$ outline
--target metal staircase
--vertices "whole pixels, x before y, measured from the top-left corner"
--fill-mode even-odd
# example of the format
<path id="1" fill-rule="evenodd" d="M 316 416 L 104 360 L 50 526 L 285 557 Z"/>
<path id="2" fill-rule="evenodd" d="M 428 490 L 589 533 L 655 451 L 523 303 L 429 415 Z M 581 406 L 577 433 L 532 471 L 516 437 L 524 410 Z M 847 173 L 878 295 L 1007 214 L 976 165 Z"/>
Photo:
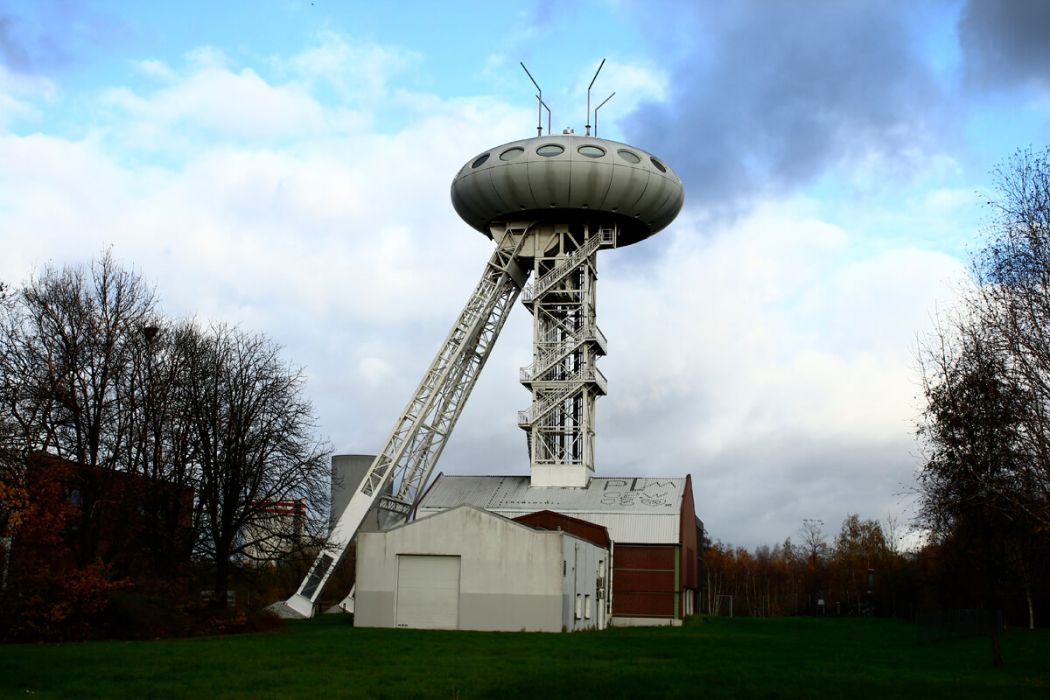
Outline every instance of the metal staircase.
<path id="1" fill-rule="evenodd" d="M 603 228 L 598 231 L 596 235 L 592 236 L 580 247 L 567 256 L 557 265 L 527 285 L 523 291 L 523 302 L 528 304 L 547 291 L 573 271 L 579 268 L 582 263 L 590 258 L 601 246 L 611 246 L 615 244 L 615 229 L 609 228 Z"/>
<path id="2" fill-rule="evenodd" d="M 542 400 L 536 401 L 529 408 L 518 412 L 518 426 L 524 428 L 528 428 L 535 422 L 540 420 L 561 403 L 580 390 L 587 384 L 592 384 L 599 389 L 601 395 L 607 394 L 608 390 L 607 378 L 595 367 L 585 367 L 568 379 L 558 380 L 555 390 L 545 395 Z"/>
<path id="3" fill-rule="evenodd" d="M 581 329 L 575 334 L 565 339 L 541 346 L 537 354 L 537 358 L 534 363 L 520 369 L 519 374 L 520 383 L 530 386 L 535 377 L 539 377 L 570 354 L 575 351 L 584 343 L 593 343 L 596 353 L 604 356 L 607 352 L 608 342 L 604 334 L 595 325 Z"/>

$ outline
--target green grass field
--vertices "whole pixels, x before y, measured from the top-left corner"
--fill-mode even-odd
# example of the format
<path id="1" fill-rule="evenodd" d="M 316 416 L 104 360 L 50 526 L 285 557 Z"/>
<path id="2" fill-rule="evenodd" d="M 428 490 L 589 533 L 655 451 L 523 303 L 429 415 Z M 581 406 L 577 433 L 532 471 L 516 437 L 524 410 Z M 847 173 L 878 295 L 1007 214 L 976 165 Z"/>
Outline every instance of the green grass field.
<path id="1" fill-rule="evenodd" d="M 834 698 L 1050 698 L 1050 632 L 1013 630 L 1002 638 L 1006 667 L 991 669 L 989 639 L 975 638 L 918 645 L 914 626 L 894 620 L 785 618 L 781 619 L 710 619 L 683 628 L 639 628 L 575 634 L 485 633 L 355 629 L 341 616 L 323 616 L 316 620 L 291 623 L 284 632 L 160 641 L 0 646 L 0 693 L 3 697 L 136 698 L 164 697 L 217 698 L 559 698 Z"/>

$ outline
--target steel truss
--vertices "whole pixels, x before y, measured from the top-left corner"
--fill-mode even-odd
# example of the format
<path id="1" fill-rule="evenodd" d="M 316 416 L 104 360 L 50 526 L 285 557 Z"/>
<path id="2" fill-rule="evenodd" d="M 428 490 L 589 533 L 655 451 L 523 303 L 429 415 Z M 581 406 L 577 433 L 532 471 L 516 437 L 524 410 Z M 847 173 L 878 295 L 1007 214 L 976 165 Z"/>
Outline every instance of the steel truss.
<path id="1" fill-rule="evenodd" d="M 531 270 L 520 263 L 519 256 L 528 237 L 530 225 L 515 223 L 493 227 L 492 234 L 497 244 L 477 286 L 376 458 L 336 523 L 325 546 L 297 591 L 285 605 L 306 618 L 313 615 L 314 606 L 368 511 L 377 503 L 381 511 L 381 518 L 389 525 L 407 518 L 441 453 L 501 329 Z M 393 496 L 382 496 L 382 490 L 391 478 L 395 487 Z"/>
<path id="2" fill-rule="evenodd" d="M 607 354 L 607 342 L 595 321 L 596 255 L 599 248 L 616 245 L 616 230 L 612 228 L 591 229 L 585 226 L 580 230 L 562 230 L 548 252 L 533 258 L 534 280 L 524 290 L 523 301 L 534 317 L 534 343 L 533 364 L 521 369 L 521 382 L 531 390 L 533 399 L 530 409 L 519 412 L 518 423 L 527 432 L 533 484 L 539 486 L 584 487 L 594 469 L 595 399 L 607 393 L 607 380 L 596 366 L 597 357 Z"/>

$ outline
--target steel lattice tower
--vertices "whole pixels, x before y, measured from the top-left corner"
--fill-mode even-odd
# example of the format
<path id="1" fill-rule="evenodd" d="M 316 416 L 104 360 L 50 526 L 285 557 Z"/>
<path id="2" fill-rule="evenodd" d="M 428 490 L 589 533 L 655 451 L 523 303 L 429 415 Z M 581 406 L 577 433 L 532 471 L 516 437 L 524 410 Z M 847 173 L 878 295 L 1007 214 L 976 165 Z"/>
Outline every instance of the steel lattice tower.
<path id="1" fill-rule="evenodd" d="M 596 323 L 597 254 L 600 249 L 620 247 L 640 241 L 670 223 L 683 205 L 681 181 L 660 159 L 628 145 L 569 133 L 509 143 L 480 155 L 463 166 L 452 185 L 453 204 L 464 221 L 490 235 L 508 221 L 527 222 L 528 239 L 517 254 L 530 269 L 532 280 L 523 290 L 522 300 L 533 316 L 533 363 L 521 370 L 520 380 L 532 392 L 532 405 L 518 414 L 518 425 L 526 431 L 533 487 L 585 487 L 595 468 L 595 400 L 608 392 L 608 382 L 597 366 L 597 359 L 608 351 L 608 342 Z"/>

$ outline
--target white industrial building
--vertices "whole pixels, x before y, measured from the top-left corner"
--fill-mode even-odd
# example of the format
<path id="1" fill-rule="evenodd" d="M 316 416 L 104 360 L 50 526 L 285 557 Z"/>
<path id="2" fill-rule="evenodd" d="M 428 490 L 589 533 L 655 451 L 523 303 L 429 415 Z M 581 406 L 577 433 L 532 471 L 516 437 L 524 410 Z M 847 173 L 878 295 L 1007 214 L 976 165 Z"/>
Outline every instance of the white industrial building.
<path id="1" fill-rule="evenodd" d="M 695 515 L 691 478 L 591 477 L 584 488 L 557 488 L 537 486 L 529 476 L 460 476 L 440 474 L 420 499 L 415 513 L 421 518 L 464 505 L 470 505 L 533 525 L 543 521 L 534 517 L 546 510 L 606 529 L 612 541 L 611 625 L 680 625 L 683 618 L 697 611 L 702 525 Z"/>
<path id="2" fill-rule="evenodd" d="M 454 629 L 490 631 L 568 631 L 605 628 L 609 615 L 607 586 L 610 570 L 610 548 L 565 531 L 536 529 L 469 504 L 432 514 L 384 532 L 358 534 L 355 626 Z"/>

